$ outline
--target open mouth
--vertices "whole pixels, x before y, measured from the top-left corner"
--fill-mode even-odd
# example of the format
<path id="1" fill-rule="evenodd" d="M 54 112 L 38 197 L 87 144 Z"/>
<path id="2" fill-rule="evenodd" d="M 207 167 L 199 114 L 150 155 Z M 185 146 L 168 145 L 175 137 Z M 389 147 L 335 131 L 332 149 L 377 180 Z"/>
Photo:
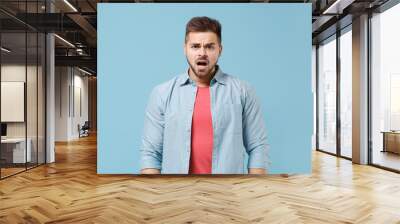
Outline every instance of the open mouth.
<path id="1" fill-rule="evenodd" d="M 197 66 L 202 67 L 204 67 L 208 65 L 208 62 L 206 61 L 197 61 L 196 65 L 197 63 Z"/>

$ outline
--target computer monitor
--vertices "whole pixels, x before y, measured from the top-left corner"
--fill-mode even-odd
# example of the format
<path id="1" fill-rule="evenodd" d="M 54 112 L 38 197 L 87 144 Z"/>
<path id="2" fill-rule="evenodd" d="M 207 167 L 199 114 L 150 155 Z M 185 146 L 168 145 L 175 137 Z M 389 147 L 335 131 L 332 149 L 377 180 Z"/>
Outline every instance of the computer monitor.
<path id="1" fill-rule="evenodd" d="M 1 134 L 2 138 L 3 136 L 7 136 L 7 124 L 5 123 L 1 123 Z"/>

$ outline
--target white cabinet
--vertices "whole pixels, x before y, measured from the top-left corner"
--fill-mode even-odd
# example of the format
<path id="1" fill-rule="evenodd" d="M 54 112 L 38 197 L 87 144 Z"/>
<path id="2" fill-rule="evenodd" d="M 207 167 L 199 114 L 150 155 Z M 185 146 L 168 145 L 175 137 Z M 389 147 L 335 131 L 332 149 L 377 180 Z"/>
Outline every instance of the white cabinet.
<path id="1" fill-rule="evenodd" d="M 6 139 L 2 139 L 1 142 L 2 145 L 7 145 L 8 147 L 12 147 L 12 162 L 15 163 L 20 163 L 31 162 L 32 158 L 31 147 L 32 149 L 32 142 L 30 138 L 27 138 L 27 146 L 25 151 L 25 138 L 8 138 Z M 27 159 L 27 161 L 24 160 Z"/>

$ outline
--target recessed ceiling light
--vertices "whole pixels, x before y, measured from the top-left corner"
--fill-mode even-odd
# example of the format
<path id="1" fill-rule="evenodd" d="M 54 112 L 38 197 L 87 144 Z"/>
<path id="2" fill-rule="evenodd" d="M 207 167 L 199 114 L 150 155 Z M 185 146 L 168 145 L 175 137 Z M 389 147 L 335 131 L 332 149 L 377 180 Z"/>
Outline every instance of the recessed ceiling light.
<path id="1" fill-rule="evenodd" d="M 322 14 L 342 14 L 344 9 L 354 2 L 356 0 L 337 0 L 327 8 Z"/>
<path id="2" fill-rule="evenodd" d="M 74 45 L 70 42 L 60 36 L 56 34 L 53 35 L 68 45 L 74 48 L 75 48 L 75 45 Z"/>
<path id="3" fill-rule="evenodd" d="M 78 12 L 78 10 L 69 2 L 67 1 L 69 0 L 64 0 L 64 1 L 73 11 Z"/>
<path id="4" fill-rule="evenodd" d="M 82 69 L 78 67 L 78 71 L 79 70 L 84 73 L 91 76 L 93 75 L 87 71 Z"/>
<path id="5" fill-rule="evenodd" d="M 1 47 L 1 51 L 3 51 L 7 53 L 10 53 L 12 51 L 4 47 Z"/>

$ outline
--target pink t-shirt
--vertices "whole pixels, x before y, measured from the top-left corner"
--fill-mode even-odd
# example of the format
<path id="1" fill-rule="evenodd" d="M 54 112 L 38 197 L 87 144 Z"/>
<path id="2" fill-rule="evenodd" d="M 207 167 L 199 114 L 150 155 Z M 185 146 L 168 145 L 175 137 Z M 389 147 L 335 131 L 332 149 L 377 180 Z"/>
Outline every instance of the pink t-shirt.
<path id="1" fill-rule="evenodd" d="M 193 113 L 192 121 L 191 144 L 191 152 L 190 161 L 189 174 L 211 174 L 212 168 L 212 161 L 213 139 L 213 133 L 212 118 L 210 102 L 210 87 L 198 87 L 194 108 Z"/>

